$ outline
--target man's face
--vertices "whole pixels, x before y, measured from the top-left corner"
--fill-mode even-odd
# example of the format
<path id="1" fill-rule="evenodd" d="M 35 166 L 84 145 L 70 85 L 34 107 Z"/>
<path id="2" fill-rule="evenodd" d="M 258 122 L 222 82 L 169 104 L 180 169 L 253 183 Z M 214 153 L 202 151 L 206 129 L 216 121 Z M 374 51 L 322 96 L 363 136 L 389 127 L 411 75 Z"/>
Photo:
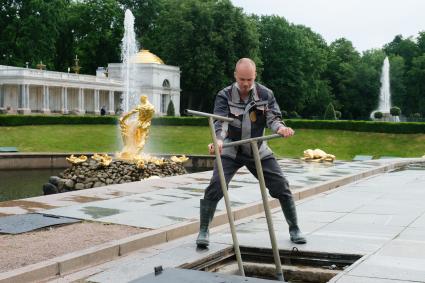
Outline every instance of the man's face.
<path id="1" fill-rule="evenodd" d="M 236 69 L 235 74 L 234 72 L 235 79 L 239 86 L 240 91 L 245 94 L 246 93 L 250 91 L 253 87 L 256 77 L 256 73 L 255 69 L 252 65 L 248 64 L 240 64 Z"/>

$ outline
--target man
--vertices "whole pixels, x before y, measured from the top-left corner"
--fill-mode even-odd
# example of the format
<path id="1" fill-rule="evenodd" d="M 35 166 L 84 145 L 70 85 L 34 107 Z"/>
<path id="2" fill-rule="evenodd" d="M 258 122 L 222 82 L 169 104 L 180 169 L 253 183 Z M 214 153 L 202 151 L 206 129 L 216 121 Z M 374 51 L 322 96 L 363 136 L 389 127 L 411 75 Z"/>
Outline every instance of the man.
<path id="1" fill-rule="evenodd" d="M 236 82 L 220 91 L 215 98 L 214 114 L 235 119 L 230 123 L 218 121 L 214 124 L 227 185 L 240 167 L 245 166 L 257 178 L 255 163 L 249 143 L 235 147 L 223 148 L 223 143 L 248 138 L 262 136 L 266 125 L 274 132 L 280 134 L 283 138 L 294 136 L 294 131 L 283 123 L 280 110 L 271 90 L 255 82 L 256 76 L 256 65 L 250 58 L 241 58 L 236 65 L 234 75 Z M 297 221 L 296 209 L 292 194 L 289 189 L 289 185 L 270 149 L 264 142 L 258 144 L 266 186 L 272 197 L 279 199 L 284 215 L 289 226 L 289 232 L 291 241 L 298 244 L 305 244 L 306 240 L 301 233 Z M 199 248 L 206 248 L 209 244 L 209 225 L 213 218 L 218 201 L 223 197 L 216 163 L 215 163 L 213 175 L 209 185 L 206 189 L 204 197 L 200 202 L 200 230 L 196 243 Z M 214 146 L 209 144 L 209 153 L 214 155 Z"/>

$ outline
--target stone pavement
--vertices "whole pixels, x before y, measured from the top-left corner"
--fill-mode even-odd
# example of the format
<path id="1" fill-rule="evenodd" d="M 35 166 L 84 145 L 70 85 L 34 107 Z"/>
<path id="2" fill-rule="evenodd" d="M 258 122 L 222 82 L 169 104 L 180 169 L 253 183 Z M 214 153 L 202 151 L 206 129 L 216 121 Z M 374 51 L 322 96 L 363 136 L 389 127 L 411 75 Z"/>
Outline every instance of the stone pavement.
<path id="1" fill-rule="evenodd" d="M 406 170 L 381 174 L 315 196 L 301 201 L 297 205 L 301 226 L 308 237 L 308 243 L 304 245 L 295 245 L 301 251 L 310 251 L 336 253 L 358 254 L 364 257 L 335 277 L 330 282 L 346 283 L 369 282 L 385 283 L 396 282 L 425 282 L 425 207 L 423 203 L 425 196 L 425 165 L 420 170 L 413 167 Z M 89 282 L 126 282 L 152 272 L 154 266 L 174 267 L 232 246 L 230 231 L 226 228 L 211 235 L 212 244 L 209 250 L 201 252 L 195 250 L 194 235 L 141 252 L 99 268 L 97 274 L 88 278 Z M 269 248 L 271 247 L 269 240 L 265 217 L 253 218 L 238 225 L 237 230 L 240 245 Z M 279 248 L 288 250 L 295 246 L 288 239 L 287 226 L 279 208 L 273 214 Z"/>
<path id="2" fill-rule="evenodd" d="M 24 213 L 35 210 L 44 213 L 153 229 L 139 237 L 134 237 L 71 255 L 40 264 L 46 270 L 37 279 L 60 274 L 56 282 L 71 282 L 85 278 L 92 282 L 126 282 L 151 272 L 154 266 L 175 267 L 231 246 L 231 240 L 227 228 L 223 201 L 219 204 L 214 224 L 223 225 L 212 230 L 222 230 L 212 235 L 213 243 L 208 251 L 201 252 L 194 250 L 194 240 L 199 224 L 199 201 L 212 173 L 212 171 L 138 182 L 28 199 L 14 204 L 0 206 L 0 213 Z M 303 199 L 297 203 L 302 229 L 308 234 L 309 244 L 297 248 L 305 250 L 364 254 L 360 264 L 356 263 L 350 271 L 338 280 L 354 280 L 360 276 L 367 277 L 371 274 L 366 267 L 376 265 L 376 259 L 372 256 L 403 231 L 414 220 L 420 225 L 425 223 L 420 205 L 421 187 L 425 187 L 423 176 L 425 171 L 418 170 L 410 174 L 411 170 L 379 175 L 332 191 L 336 187 L 394 168 L 412 161 L 407 159 L 354 162 L 337 162 L 333 164 L 311 163 L 287 159 L 279 161 L 290 183 L 295 199 Z M 241 169 L 230 184 L 229 191 L 235 218 L 239 224 L 238 229 L 239 240 L 242 245 L 269 245 L 265 219 L 259 215 L 262 206 L 258 184 L 246 169 Z M 280 209 L 275 209 L 274 218 L 280 248 L 284 249 L 292 247 Z M 404 235 L 414 242 L 424 244 L 419 239 L 425 232 L 414 230 Z M 31 267 L 16 270 L 16 274 L 34 275 L 41 268 Z M 27 278 L 14 276 L 13 271 L 6 274 L 0 274 L 0 282 L 17 282 L 10 278 Z M 363 273 L 356 273 L 355 267 L 364 263 Z M 422 274 L 419 267 L 413 264 L 412 271 L 419 272 L 415 279 Z M 423 250 L 419 249 L 422 254 L 420 263 L 424 263 Z M 25 201 L 31 204 L 30 210 L 24 205 Z M 381 256 L 390 257 L 391 250 Z M 381 278 L 379 273 L 370 278 Z M 358 282 L 354 281 L 337 281 L 342 282 Z M 253 215 L 253 219 L 246 218 Z"/>

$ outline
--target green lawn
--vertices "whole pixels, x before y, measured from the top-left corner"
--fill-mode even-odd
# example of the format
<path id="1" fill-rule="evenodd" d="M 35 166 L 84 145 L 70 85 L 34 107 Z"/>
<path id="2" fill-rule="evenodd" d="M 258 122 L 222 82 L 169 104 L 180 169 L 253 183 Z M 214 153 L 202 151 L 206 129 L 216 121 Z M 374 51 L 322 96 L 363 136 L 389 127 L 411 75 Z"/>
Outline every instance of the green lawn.
<path id="1" fill-rule="evenodd" d="M 371 133 L 331 130 L 298 129 L 294 137 L 287 139 L 278 139 L 268 142 L 277 156 L 294 157 L 301 157 L 305 149 L 312 149 L 319 148 L 327 152 L 336 155 L 338 159 L 352 159 L 355 155 L 360 154 L 379 156 L 419 157 L 425 155 L 425 134 L 393 134 Z M 43 126 L 0 127 L 0 146 L 16 146 L 20 152 L 113 152 L 120 149 L 120 141 L 118 127 L 111 125 L 50 125 Z M 208 127 L 182 126 L 157 126 L 151 128 L 151 134 L 146 148 L 147 152 L 186 154 L 207 154 L 207 145 L 211 140 Z"/>

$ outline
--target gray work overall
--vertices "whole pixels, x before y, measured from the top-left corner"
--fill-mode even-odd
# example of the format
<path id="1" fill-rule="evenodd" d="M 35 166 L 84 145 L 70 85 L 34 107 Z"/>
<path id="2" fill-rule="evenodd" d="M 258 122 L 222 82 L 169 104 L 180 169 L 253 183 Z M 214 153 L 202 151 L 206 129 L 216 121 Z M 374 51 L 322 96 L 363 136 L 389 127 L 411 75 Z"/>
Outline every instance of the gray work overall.
<path id="1" fill-rule="evenodd" d="M 215 127 L 217 138 L 222 139 L 224 143 L 254 137 L 263 136 L 266 125 L 274 132 L 284 125 L 281 119 L 281 115 L 279 107 L 273 95 L 272 91 L 268 89 L 260 84 L 256 83 L 250 94 L 248 101 L 241 100 L 235 84 L 227 87 L 218 93 L 215 103 L 214 114 L 222 116 L 234 118 L 234 121 L 230 123 L 218 121 L 215 121 Z M 284 176 L 281 169 L 266 142 L 259 142 L 259 149 L 266 186 L 271 196 L 280 200 L 292 199 L 292 195 L 290 191 L 288 182 Z M 245 166 L 257 178 L 257 174 L 255 164 L 252 154 L 250 144 L 247 144 L 235 147 L 224 148 L 222 154 L 222 162 L 226 183 L 228 184 L 240 167 Z M 208 187 L 206 189 L 204 197 L 205 200 L 217 202 L 223 197 L 216 162 L 214 166 L 213 176 Z"/>

